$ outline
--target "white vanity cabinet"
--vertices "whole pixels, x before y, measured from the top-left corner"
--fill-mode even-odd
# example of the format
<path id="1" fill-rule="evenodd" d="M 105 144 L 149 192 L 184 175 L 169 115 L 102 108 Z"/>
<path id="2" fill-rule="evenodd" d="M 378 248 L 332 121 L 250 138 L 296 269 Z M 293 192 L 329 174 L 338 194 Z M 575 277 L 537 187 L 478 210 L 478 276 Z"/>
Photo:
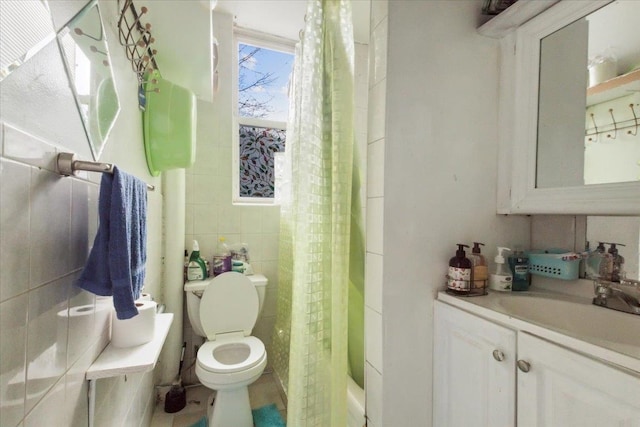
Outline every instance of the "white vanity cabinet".
<path id="1" fill-rule="evenodd" d="M 518 332 L 517 414 L 518 427 L 549 426 L 594 426 L 640 426 L 640 377 L 631 374 L 523 332 Z M 525 367 L 529 372 L 520 372 L 520 363 Z"/>
<path id="2" fill-rule="evenodd" d="M 474 426 L 510 426 L 527 427 L 532 426 L 567 427 L 640 426 L 640 376 L 594 359 L 527 333 L 498 324 L 437 300 L 434 309 L 434 412 L 433 425 L 441 427 Z"/>
<path id="3" fill-rule="evenodd" d="M 511 426 L 515 423 L 516 349 L 516 332 L 504 327 L 443 303 L 435 301 L 434 382 L 434 412 L 433 425 L 441 427 L 462 427 L 475 426 L 480 427 Z"/>

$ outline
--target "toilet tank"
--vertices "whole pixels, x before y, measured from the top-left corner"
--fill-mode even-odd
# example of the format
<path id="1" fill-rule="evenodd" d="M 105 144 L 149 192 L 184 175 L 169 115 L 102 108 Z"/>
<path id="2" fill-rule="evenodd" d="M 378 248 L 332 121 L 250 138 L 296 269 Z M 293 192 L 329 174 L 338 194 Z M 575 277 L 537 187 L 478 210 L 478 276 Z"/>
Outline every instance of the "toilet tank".
<path id="1" fill-rule="evenodd" d="M 254 274 L 245 277 L 248 277 L 254 285 L 258 294 L 259 300 L 259 306 L 258 319 L 260 319 L 264 304 L 266 293 L 266 288 L 268 283 L 268 279 L 264 275 L 260 274 Z"/>

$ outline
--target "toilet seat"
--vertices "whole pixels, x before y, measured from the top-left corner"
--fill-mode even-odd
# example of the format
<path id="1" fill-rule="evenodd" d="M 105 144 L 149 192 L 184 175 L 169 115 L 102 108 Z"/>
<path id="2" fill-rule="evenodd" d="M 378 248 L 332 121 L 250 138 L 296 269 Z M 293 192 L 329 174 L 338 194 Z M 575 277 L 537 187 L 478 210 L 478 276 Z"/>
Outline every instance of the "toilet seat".
<path id="1" fill-rule="evenodd" d="M 198 351 L 197 356 L 197 361 L 201 368 L 212 373 L 228 374 L 247 370 L 259 364 L 265 359 L 266 355 L 264 344 L 257 338 L 252 336 L 244 337 L 237 337 L 227 339 L 223 338 L 215 341 L 209 341 L 203 344 Z"/>
<path id="2" fill-rule="evenodd" d="M 259 300 L 255 285 L 245 276 L 236 272 L 226 272 L 214 278 L 205 289 L 201 300 L 199 317 L 208 341 L 216 340 L 216 335 L 230 333 L 241 333 L 245 336 L 249 336 L 257 320 L 259 308 Z"/>

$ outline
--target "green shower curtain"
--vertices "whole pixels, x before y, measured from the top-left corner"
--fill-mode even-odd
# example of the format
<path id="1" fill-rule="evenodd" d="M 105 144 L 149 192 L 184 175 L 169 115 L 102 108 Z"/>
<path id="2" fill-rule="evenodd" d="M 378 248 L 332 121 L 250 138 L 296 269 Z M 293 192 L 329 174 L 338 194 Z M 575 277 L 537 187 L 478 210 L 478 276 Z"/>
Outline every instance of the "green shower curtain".
<path id="1" fill-rule="evenodd" d="M 286 154 L 291 176 L 281 201 L 281 223 L 278 310 L 272 345 L 273 366 L 288 393 L 287 423 L 289 427 L 314 426 L 344 427 L 346 423 L 347 323 L 348 306 L 354 136 L 354 93 L 353 89 L 354 49 L 350 2 L 346 0 L 309 0 L 307 9 L 306 24 L 301 44 L 297 47 L 292 100 L 290 105 Z"/>

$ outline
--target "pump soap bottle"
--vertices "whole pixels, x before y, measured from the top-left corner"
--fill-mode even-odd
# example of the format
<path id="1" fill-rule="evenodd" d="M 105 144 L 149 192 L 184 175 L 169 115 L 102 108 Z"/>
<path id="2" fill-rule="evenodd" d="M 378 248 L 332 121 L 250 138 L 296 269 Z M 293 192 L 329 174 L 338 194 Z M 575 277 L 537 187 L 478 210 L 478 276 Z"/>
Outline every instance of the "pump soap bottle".
<path id="1" fill-rule="evenodd" d="M 187 268 L 187 281 L 203 280 L 207 277 L 206 268 L 204 261 L 200 256 L 199 247 L 197 240 L 193 240 L 193 249 L 189 259 L 189 262 Z"/>
<path id="2" fill-rule="evenodd" d="M 484 243 L 474 242 L 474 246 L 472 250 L 472 253 L 469 257 L 472 263 L 472 268 L 473 284 L 472 289 L 476 292 L 486 293 L 485 290 L 487 286 L 488 274 L 488 266 L 485 257 L 481 253 L 480 245 L 484 246 Z"/>
<path id="3" fill-rule="evenodd" d="M 495 270 L 490 274 L 489 281 L 489 285 L 490 289 L 498 291 L 511 291 L 512 285 L 512 275 L 509 269 L 505 264 L 504 251 L 510 251 L 510 249 L 505 247 L 497 247 L 498 251 L 496 257 L 494 258 L 495 266 Z"/>
<path id="4" fill-rule="evenodd" d="M 623 266 L 625 261 L 623 256 L 619 255 L 616 245 L 625 246 L 624 244 L 616 243 L 610 243 L 610 247 L 608 251 L 611 256 L 611 282 L 620 282 L 621 277 L 624 278 L 624 273 Z"/>
<path id="5" fill-rule="evenodd" d="M 447 289 L 455 294 L 468 294 L 471 288 L 472 272 L 472 262 L 467 258 L 463 247 L 469 247 L 468 245 L 458 244 L 458 249 L 456 252 L 456 256 L 451 258 L 449 262 Z"/>

